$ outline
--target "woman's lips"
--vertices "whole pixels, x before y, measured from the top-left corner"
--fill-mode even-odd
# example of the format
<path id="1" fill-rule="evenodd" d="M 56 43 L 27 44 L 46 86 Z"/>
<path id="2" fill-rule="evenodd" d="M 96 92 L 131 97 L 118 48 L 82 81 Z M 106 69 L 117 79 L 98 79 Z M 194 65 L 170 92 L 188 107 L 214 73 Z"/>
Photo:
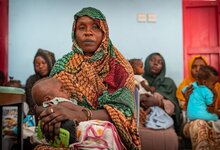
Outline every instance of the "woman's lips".
<path id="1" fill-rule="evenodd" d="M 159 71 L 158 70 L 158 68 L 156 67 L 152 67 L 152 69 L 151 70 L 155 72 Z"/>
<path id="2" fill-rule="evenodd" d="M 86 40 L 82 42 L 86 44 L 92 44 L 96 42 L 93 40 Z"/>

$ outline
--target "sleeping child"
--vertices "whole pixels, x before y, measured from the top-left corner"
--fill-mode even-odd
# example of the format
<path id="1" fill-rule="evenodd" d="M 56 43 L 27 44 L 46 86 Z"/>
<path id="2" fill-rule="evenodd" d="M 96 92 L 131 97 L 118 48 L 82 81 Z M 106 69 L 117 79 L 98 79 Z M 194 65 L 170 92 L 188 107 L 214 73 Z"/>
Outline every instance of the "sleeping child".
<path id="1" fill-rule="evenodd" d="M 71 101 L 70 98 L 70 94 L 64 89 L 62 84 L 58 79 L 52 78 L 44 78 L 35 83 L 32 89 L 32 96 L 38 106 L 48 107 L 51 105 L 57 105 L 55 104 L 62 105 L 66 105 L 64 106 L 73 105 L 70 107 L 74 107 L 74 104 L 76 107 L 76 102 Z M 65 144 L 63 143 L 54 143 L 55 141 L 53 142 L 52 146 L 53 145 L 56 147 L 67 147 L 68 145 L 76 142 L 77 141 L 76 136 L 76 129 L 77 123 L 76 121 L 68 120 L 63 122 L 62 121 L 61 128 L 65 129 L 70 132 L 70 137 L 68 142 L 69 144 L 63 145 L 58 145 L 61 144 Z M 53 113 L 53 111 L 51 110 L 52 112 L 50 113 Z"/>

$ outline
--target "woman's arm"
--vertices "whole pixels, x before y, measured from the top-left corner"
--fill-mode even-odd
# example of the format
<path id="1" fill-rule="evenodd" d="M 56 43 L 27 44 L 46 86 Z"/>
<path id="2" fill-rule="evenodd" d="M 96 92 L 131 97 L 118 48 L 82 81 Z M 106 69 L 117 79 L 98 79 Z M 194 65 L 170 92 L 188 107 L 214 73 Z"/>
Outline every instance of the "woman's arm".
<path id="1" fill-rule="evenodd" d="M 41 121 L 41 128 L 46 136 L 47 138 L 52 139 L 55 135 L 59 134 L 59 129 L 62 121 L 69 120 L 77 120 L 78 122 L 85 121 L 92 119 L 96 119 L 101 120 L 111 121 L 111 120 L 106 110 L 102 109 L 103 110 L 97 110 L 91 111 L 87 109 L 83 109 L 76 111 L 70 109 L 72 108 L 66 108 L 65 105 L 51 105 L 50 107 L 46 108 L 39 107 L 37 108 L 41 111 L 39 117 L 39 118 Z M 74 108 L 76 106 L 75 104 Z"/>
<path id="2" fill-rule="evenodd" d="M 150 96 L 146 94 L 141 94 L 140 97 L 140 102 L 141 108 L 142 106 L 145 110 L 146 109 L 152 106 L 158 106 L 162 108 L 164 108 L 164 104 L 162 98 L 160 99 L 153 96 Z"/>

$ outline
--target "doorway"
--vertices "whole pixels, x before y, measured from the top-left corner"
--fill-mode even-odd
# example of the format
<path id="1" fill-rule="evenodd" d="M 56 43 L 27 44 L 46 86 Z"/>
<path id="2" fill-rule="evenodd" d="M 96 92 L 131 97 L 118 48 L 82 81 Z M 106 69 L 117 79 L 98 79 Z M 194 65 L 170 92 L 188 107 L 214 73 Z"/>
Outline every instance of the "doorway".
<path id="1" fill-rule="evenodd" d="M 214 67 L 220 72 L 220 35 L 219 26 L 220 14 L 219 16 L 220 10 L 220 1 L 218 0 L 183 0 L 183 48 L 184 70 L 184 77 L 187 77 L 188 67 L 188 62 L 191 57 L 196 55 L 200 55 L 205 57 L 210 65 Z M 220 79 L 220 75 L 219 73 L 219 77 Z"/>

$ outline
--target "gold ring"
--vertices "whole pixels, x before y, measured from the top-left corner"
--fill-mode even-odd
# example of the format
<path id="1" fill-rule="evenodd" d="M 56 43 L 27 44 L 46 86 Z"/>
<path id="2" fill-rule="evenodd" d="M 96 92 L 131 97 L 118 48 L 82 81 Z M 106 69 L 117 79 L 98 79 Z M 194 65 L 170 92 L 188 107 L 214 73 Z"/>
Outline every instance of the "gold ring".
<path id="1" fill-rule="evenodd" d="M 54 112 L 52 108 L 50 110 L 52 114 Z"/>

